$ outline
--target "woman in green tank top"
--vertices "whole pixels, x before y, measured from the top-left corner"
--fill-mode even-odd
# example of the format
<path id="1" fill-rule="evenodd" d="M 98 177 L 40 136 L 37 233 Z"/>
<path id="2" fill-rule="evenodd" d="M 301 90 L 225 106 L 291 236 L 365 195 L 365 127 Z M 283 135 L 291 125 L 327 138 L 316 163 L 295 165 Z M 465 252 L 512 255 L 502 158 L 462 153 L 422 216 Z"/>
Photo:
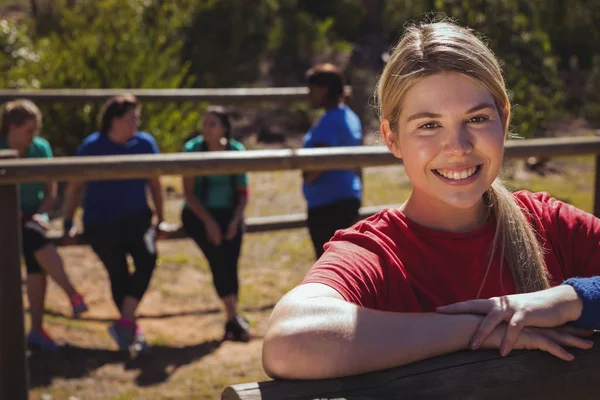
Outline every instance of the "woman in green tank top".
<path id="1" fill-rule="evenodd" d="M 32 350 L 49 351 L 57 351 L 59 347 L 43 329 L 43 314 L 47 280 L 49 274 L 69 297 L 72 308 L 73 315 L 77 316 L 88 309 L 83 297 L 75 290 L 64 269 L 63 262 L 56 248 L 47 237 L 48 225 L 48 212 L 56 201 L 57 185 L 55 181 L 26 183 L 20 185 L 22 244 L 27 273 L 27 291 L 31 316 L 31 330 L 27 337 L 27 344 Z M 21 158 L 52 158 L 52 153 L 49 143 L 38 135 L 41 124 L 41 111 L 29 100 L 16 100 L 8 103 L 3 107 L 0 124 L 0 149 L 9 149 L 16 150 Z"/>
<path id="2" fill-rule="evenodd" d="M 224 305 L 227 315 L 224 340 L 248 341 L 250 337 L 249 323 L 237 312 L 237 303 L 239 287 L 237 266 L 242 244 L 244 210 L 247 203 L 248 193 L 247 189 L 248 183 L 247 173 L 236 175 L 216 175 L 192 177 L 188 176 L 183 177 L 183 184 L 186 203 L 182 212 L 182 220 L 184 228 L 188 234 L 197 244 L 204 254 L 210 266 L 215 288 Z M 212 107 L 205 114 L 203 124 L 203 135 L 189 140 L 184 147 L 185 152 L 208 151 L 245 151 L 244 146 L 231 138 L 231 126 L 228 115 L 222 107 Z"/>

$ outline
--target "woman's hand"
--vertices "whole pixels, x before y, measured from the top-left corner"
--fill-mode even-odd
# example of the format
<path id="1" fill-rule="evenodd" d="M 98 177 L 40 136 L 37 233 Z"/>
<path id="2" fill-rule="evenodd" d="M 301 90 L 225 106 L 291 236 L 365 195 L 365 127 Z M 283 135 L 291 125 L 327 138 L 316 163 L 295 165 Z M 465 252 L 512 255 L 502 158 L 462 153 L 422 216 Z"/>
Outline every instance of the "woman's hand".
<path id="1" fill-rule="evenodd" d="M 207 235 L 208 239 L 210 243 L 211 243 L 215 246 L 219 246 L 222 242 L 222 234 L 221 229 L 218 223 L 213 218 L 209 218 L 204 222 Z"/>
<path id="2" fill-rule="evenodd" d="M 580 328 L 566 326 L 555 328 L 539 328 L 529 327 L 522 329 L 513 345 L 514 349 L 542 350 L 566 361 L 574 360 L 574 356 L 562 347 L 564 346 L 573 347 L 583 349 L 590 349 L 594 343 L 581 337 L 592 336 L 593 331 Z M 500 323 L 493 331 L 483 342 L 481 347 L 497 349 L 502 345 L 503 338 L 505 338 L 509 326 L 505 323 Z"/>
<path id="3" fill-rule="evenodd" d="M 38 225 L 46 232 L 49 228 L 49 223 L 47 217 L 43 214 L 35 214 L 31 217 L 31 221 L 35 222 Z"/>
<path id="4" fill-rule="evenodd" d="M 500 348 L 501 355 L 506 355 L 513 349 L 523 328 L 528 326 L 535 327 L 557 327 L 576 320 L 582 312 L 582 303 L 574 289 L 566 284 L 556 287 L 536 292 L 483 299 L 466 301 L 438 308 L 437 312 L 449 314 L 462 314 L 469 313 L 486 315 L 472 339 L 470 345 L 471 349 L 477 349 L 496 328 L 503 322 L 507 322 L 508 326 Z"/>
<path id="5" fill-rule="evenodd" d="M 239 219 L 234 217 L 230 223 L 226 232 L 225 237 L 226 240 L 232 240 L 236 235 L 237 234 L 240 223 Z"/>
<path id="6" fill-rule="evenodd" d="M 67 228 L 69 229 L 63 230 L 63 235 L 61 239 L 61 243 L 64 245 L 75 245 L 77 241 L 76 239 L 77 233 L 78 235 L 78 230 L 75 224 L 71 226 Z"/>

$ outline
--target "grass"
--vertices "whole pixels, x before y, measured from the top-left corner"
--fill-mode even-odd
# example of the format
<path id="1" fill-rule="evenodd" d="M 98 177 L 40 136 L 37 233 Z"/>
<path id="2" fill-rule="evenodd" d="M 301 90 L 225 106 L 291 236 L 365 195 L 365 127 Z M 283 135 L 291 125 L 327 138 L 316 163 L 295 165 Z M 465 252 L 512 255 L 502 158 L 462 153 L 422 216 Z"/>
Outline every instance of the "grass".
<path id="1" fill-rule="evenodd" d="M 257 338 L 248 344 L 231 343 L 217 344 L 222 335 L 224 318 L 219 301 L 212 286 L 212 278 L 205 260 L 191 240 L 173 240 L 159 243 L 160 260 L 149 289 L 141 305 L 140 323 L 154 349 L 154 354 L 143 362 L 131 363 L 117 352 L 105 328 L 117 314 L 111 301 L 105 270 L 87 247 L 60 248 L 69 275 L 90 301 L 91 311 L 80 320 L 70 319 L 67 299 L 52 282 L 49 286 L 47 328 L 56 339 L 67 342 L 72 346 L 65 360 L 31 358 L 31 399 L 39 399 L 44 393 L 54 399 L 67 399 L 71 396 L 82 399 L 216 399 L 227 385 L 268 379 L 261 367 L 261 344 L 273 305 L 288 291 L 300 282 L 314 261 L 309 238 L 305 228 L 286 231 L 250 234 L 245 237 L 239 266 L 241 287 L 240 300 L 242 311 L 250 321 Z M 505 175 L 508 184 L 515 189 L 542 190 L 591 212 L 594 176 L 593 157 L 559 157 L 549 165 L 557 170 L 542 176 L 524 171 L 517 162 L 508 163 Z M 258 216 L 305 212 L 305 207 L 300 188 L 300 175 L 294 171 L 250 173 L 250 201 L 247 215 Z M 403 202 L 409 194 L 410 184 L 401 166 L 365 168 L 365 205 L 398 204 Z M 180 179 L 176 177 L 163 177 L 163 184 L 173 187 L 167 202 L 167 217 L 170 222 L 178 222 L 182 203 Z"/>

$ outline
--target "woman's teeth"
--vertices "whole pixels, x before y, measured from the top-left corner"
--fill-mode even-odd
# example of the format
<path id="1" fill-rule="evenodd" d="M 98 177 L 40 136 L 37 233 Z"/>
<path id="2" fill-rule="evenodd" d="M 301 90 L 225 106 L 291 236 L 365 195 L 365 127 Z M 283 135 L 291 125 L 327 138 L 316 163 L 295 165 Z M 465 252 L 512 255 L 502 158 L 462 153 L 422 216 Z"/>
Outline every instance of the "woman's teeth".
<path id="1" fill-rule="evenodd" d="M 439 174 L 449 179 L 455 180 L 466 179 L 472 175 L 478 170 L 479 166 L 476 166 L 465 169 L 461 171 L 452 170 L 436 169 L 435 171 Z"/>

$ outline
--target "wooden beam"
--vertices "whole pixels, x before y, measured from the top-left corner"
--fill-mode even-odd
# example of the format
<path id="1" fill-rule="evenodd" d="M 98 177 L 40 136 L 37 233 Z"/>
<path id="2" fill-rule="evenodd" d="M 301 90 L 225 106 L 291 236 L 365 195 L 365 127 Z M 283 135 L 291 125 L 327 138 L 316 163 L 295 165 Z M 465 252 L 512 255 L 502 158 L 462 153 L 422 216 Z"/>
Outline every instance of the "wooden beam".
<path id="1" fill-rule="evenodd" d="M 596 343 L 591 350 L 571 350 L 575 356 L 574 361 L 567 362 L 540 351 L 517 351 L 504 358 L 496 351 L 464 351 L 430 359 L 393 369 L 337 379 L 297 381 L 280 380 L 234 385 L 226 388 L 222 394 L 221 400 L 276 400 L 347 399 L 471 399 L 486 400 L 521 399 L 539 400 L 568 399 L 598 399 L 598 382 L 600 378 L 600 336 L 596 336 L 591 339 Z"/>
<path id="2" fill-rule="evenodd" d="M 69 157 L 58 157 L 50 159 L 22 159 L 0 162 L 0 184 L 54 180 L 60 181 L 81 180 L 131 179 L 167 175 L 197 175 L 230 174 L 257 171 L 290 170 L 319 170 L 381 166 L 402 163 L 383 146 L 358 146 L 333 148 L 305 149 L 264 150 L 236 152 L 174 153 L 169 154 L 125 156 Z M 600 137 L 570 137 L 566 138 L 536 139 L 508 141 L 505 152 L 506 157 L 549 156 L 591 154 L 600 154 Z"/>
<path id="3" fill-rule="evenodd" d="M 21 261 L 21 231 L 19 189 L 19 184 L 0 184 L 0 318 L 0 399 L 11 399 L 20 400 L 28 398 L 28 384 L 25 345 L 22 292 Z M 0 150 L 0 160 L 16 158 L 18 155 L 16 151 L 10 150 Z"/>
<path id="4" fill-rule="evenodd" d="M 179 89 L 56 89 L 24 90 L 0 90 L 0 101 L 4 102 L 20 98 L 27 98 L 35 102 L 102 102 L 113 96 L 128 93 L 135 95 L 140 101 L 147 102 L 207 102 L 234 103 L 296 101 L 307 101 L 308 87 L 281 87 L 279 88 L 245 88 Z M 351 86 L 346 88 L 346 94 L 351 94 Z"/>
<path id="5" fill-rule="evenodd" d="M 303 213 L 297 213 L 299 214 L 279 215 L 263 217 L 254 217 L 246 218 L 246 233 L 268 232 L 272 231 L 294 229 L 306 227 L 307 214 Z M 85 235 L 81 234 L 76 237 L 75 240 L 66 244 L 61 242 L 61 238 L 62 232 L 49 233 L 50 238 L 56 246 L 65 246 L 86 244 Z M 363 207 L 358 211 L 362 220 L 386 208 L 396 208 L 400 205 L 385 205 L 383 206 L 377 206 Z M 180 226 L 177 230 L 167 235 L 163 240 L 182 239 L 188 237 L 184 229 Z"/>

